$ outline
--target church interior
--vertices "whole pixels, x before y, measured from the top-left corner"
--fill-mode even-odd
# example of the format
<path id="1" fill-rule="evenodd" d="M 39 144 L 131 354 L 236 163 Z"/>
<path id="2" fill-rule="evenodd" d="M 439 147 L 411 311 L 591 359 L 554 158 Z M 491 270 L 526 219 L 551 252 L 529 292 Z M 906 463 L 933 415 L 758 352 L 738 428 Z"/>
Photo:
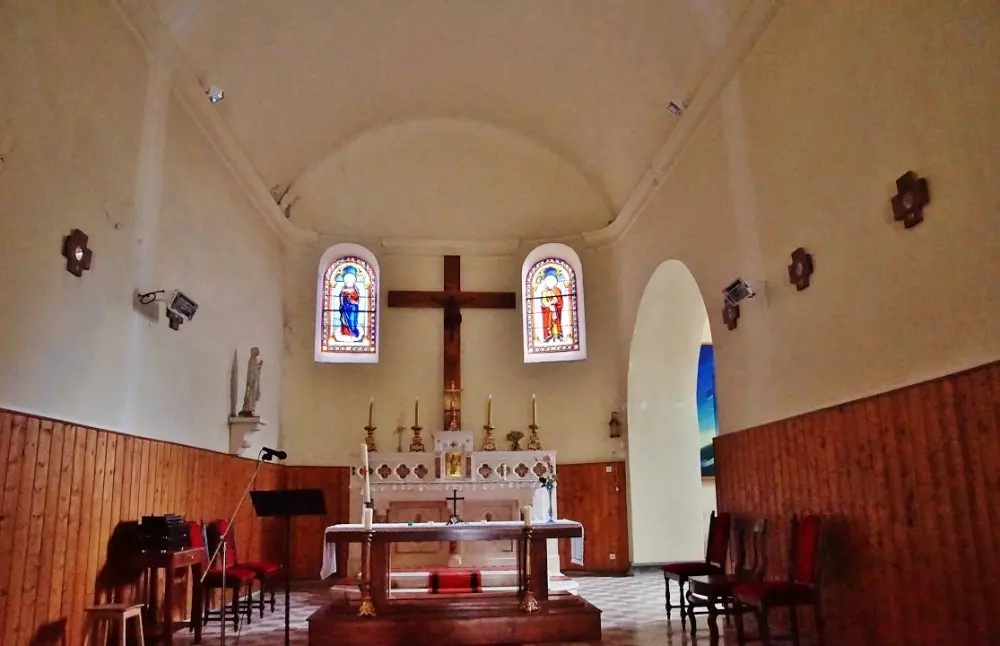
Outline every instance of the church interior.
<path id="1" fill-rule="evenodd" d="M 5 0 L 0 9 L 0 645 L 97 644 L 575 644 L 633 645 L 777 643 L 928 646 L 1000 643 L 1000 459 L 1000 194 L 993 183 L 1000 171 L 1000 5 L 994 0 L 806 3 L 783 0 L 441 0 L 399 1 Z"/>

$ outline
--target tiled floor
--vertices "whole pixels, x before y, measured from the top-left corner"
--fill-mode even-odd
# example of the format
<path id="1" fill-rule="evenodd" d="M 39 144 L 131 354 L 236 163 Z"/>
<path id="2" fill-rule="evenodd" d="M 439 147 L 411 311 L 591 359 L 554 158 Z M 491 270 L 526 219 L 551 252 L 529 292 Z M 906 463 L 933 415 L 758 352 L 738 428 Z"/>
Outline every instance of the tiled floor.
<path id="1" fill-rule="evenodd" d="M 641 572 L 629 577 L 582 577 L 578 579 L 582 596 L 602 610 L 603 640 L 598 643 L 602 646 L 657 646 L 711 644 L 703 616 L 698 618 L 699 632 L 693 640 L 681 627 L 678 612 L 672 613 L 673 621 L 667 622 L 664 609 L 663 578 L 659 572 Z M 266 612 L 262 620 L 255 615 L 250 626 L 244 623 L 238 636 L 231 629 L 227 631 L 227 646 L 269 646 L 283 643 L 284 615 L 283 602 L 279 596 L 279 604 L 274 613 Z M 291 645 L 302 646 L 308 645 L 307 619 L 315 610 L 329 602 L 325 587 L 312 586 L 291 593 Z M 206 629 L 202 642 L 203 646 L 218 646 L 220 642 L 218 620 Z M 174 642 L 186 646 L 191 643 L 191 635 L 183 630 Z M 733 635 L 724 635 L 721 644 L 736 644 Z M 678 592 L 673 588 L 674 606 L 679 604 Z"/>

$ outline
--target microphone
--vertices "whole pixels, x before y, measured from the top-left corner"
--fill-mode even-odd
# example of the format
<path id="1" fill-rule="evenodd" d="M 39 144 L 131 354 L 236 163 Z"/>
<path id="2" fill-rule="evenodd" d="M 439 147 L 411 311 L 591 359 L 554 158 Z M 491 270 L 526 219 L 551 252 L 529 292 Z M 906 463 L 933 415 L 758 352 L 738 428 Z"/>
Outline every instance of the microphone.
<path id="1" fill-rule="evenodd" d="M 285 460 L 287 457 L 287 452 L 281 450 L 277 450 L 266 447 L 263 447 L 261 461 L 270 461 L 274 458 L 277 458 L 279 460 Z"/>

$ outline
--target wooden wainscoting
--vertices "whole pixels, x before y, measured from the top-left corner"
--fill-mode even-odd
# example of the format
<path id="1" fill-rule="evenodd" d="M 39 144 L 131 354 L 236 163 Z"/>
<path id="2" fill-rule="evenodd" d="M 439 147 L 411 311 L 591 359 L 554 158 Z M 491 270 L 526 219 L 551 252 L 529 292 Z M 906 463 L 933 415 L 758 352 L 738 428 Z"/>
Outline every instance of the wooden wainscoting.
<path id="1" fill-rule="evenodd" d="M 293 521 L 292 572 L 294 578 L 302 580 L 319 580 L 322 561 L 322 554 L 325 527 L 333 524 L 348 522 L 350 492 L 349 487 L 350 467 L 289 466 L 284 469 L 286 486 L 290 489 L 314 488 L 323 490 L 328 514 L 324 517 L 301 517 Z M 348 545 L 338 546 L 338 563 L 346 563 Z"/>
<path id="2" fill-rule="evenodd" d="M 715 439 L 718 507 L 774 519 L 776 532 L 769 537 L 771 570 L 777 574 L 786 566 L 787 522 L 794 511 L 828 514 L 832 531 L 826 537 L 824 600 L 829 644 L 986 645 L 1000 642 L 1000 465 L 1000 363 Z"/>
<path id="3" fill-rule="evenodd" d="M 557 506 L 560 517 L 579 521 L 583 524 L 585 533 L 584 550 L 584 567 L 570 564 L 569 540 L 560 541 L 560 563 L 564 570 L 583 570 L 591 572 L 622 573 L 630 568 L 626 490 L 626 471 L 624 462 L 602 462 L 596 463 L 559 465 L 557 471 Z"/>
<path id="4" fill-rule="evenodd" d="M 97 581 L 107 559 L 106 546 L 119 521 L 135 520 L 144 515 L 176 513 L 191 519 L 212 519 L 230 515 L 254 469 L 253 461 L 213 452 L 0 410 L 0 645 L 25 646 L 44 628 L 65 631 L 68 644 L 82 644 L 83 608 L 95 601 Z M 249 559 L 273 558 L 263 538 L 265 524 L 245 508 L 236 524 L 239 556 Z M 258 477 L 258 488 L 280 488 L 283 469 L 267 464 Z"/>

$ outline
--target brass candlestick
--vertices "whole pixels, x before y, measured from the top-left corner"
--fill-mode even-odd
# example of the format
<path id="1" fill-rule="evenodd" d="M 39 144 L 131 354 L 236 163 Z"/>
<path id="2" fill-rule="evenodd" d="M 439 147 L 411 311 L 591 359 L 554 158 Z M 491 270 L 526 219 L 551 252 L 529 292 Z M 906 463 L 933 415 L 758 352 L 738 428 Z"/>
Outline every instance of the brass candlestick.
<path id="1" fill-rule="evenodd" d="M 486 432 L 482 451 L 496 451 L 497 447 L 492 433 L 495 427 L 489 424 L 482 426 Z"/>
<path id="2" fill-rule="evenodd" d="M 364 427 L 367 433 L 365 440 L 368 452 L 377 452 L 376 442 L 374 437 L 374 433 L 377 429 L 377 427 L 370 424 Z"/>
<path id="3" fill-rule="evenodd" d="M 540 427 L 537 424 L 533 423 L 529 427 L 531 433 L 528 439 L 527 450 L 532 451 L 539 451 L 543 450 L 541 440 L 538 431 Z"/>
<path id="4" fill-rule="evenodd" d="M 410 427 L 414 434 L 409 447 L 409 452 L 425 452 L 425 447 L 422 438 L 420 437 L 420 433 L 424 428 L 418 425 L 415 425 Z"/>
<path id="5" fill-rule="evenodd" d="M 531 526 L 524 527 L 524 539 L 525 543 L 524 556 L 524 571 L 525 575 L 524 580 L 525 593 L 519 604 L 519 609 L 524 612 L 533 613 L 539 611 L 539 604 L 531 588 L 531 542 L 533 530 Z"/>
<path id="6" fill-rule="evenodd" d="M 373 530 L 367 530 L 365 534 L 365 538 L 362 544 L 361 567 L 362 571 L 361 590 L 361 601 L 357 615 L 359 617 L 374 617 L 376 613 L 374 607 L 371 596 L 371 546 L 373 534 Z"/>

